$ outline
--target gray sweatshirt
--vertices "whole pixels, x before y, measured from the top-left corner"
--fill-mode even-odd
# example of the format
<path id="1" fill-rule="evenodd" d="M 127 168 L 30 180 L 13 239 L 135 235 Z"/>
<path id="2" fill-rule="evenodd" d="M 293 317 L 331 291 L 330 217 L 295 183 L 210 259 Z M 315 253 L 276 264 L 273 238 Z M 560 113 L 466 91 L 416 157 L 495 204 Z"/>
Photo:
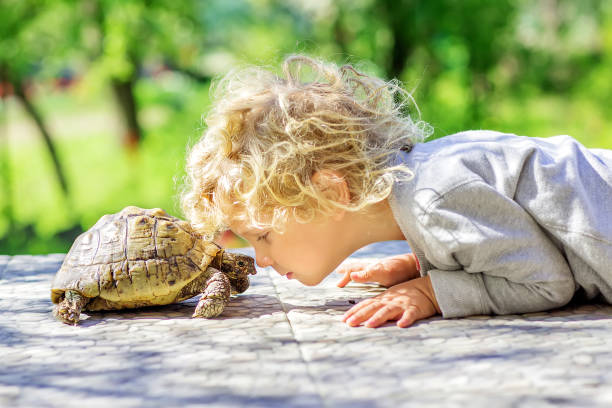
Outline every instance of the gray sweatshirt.
<path id="1" fill-rule="evenodd" d="M 467 131 L 425 143 L 416 144 L 410 152 L 399 152 L 396 160 L 405 164 L 414 172 L 414 178 L 396 182 L 389 200 L 394 216 L 419 262 L 422 276 L 429 275 L 444 318 L 482 314 L 508 314 L 541 311 L 563 306 L 577 294 L 587 299 L 597 299 L 612 303 L 612 151 L 586 148 L 570 137 L 532 138 L 489 131 Z"/>

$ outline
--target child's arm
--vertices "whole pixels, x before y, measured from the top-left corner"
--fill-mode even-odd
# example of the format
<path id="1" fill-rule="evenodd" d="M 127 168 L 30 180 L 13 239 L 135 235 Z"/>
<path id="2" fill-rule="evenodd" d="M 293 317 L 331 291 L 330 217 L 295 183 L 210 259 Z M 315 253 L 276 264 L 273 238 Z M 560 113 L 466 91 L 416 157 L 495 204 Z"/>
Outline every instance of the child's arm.
<path id="1" fill-rule="evenodd" d="M 429 277 L 426 276 L 398 284 L 379 295 L 361 302 L 353 307 L 344 314 L 343 321 L 352 326 L 357 326 L 364 322 L 366 327 L 377 327 L 390 320 L 397 320 L 397 327 L 408 327 L 418 320 L 424 319 L 432 316 L 441 313 Z"/>
<path id="2" fill-rule="evenodd" d="M 341 264 L 337 270 L 338 273 L 344 274 L 343 278 L 336 285 L 342 288 L 351 281 L 362 283 L 369 282 L 375 282 L 386 287 L 390 287 L 399 283 L 419 277 L 420 275 L 418 270 L 416 258 L 412 253 L 390 256 L 377 261 L 365 260 L 351 260 Z"/>
<path id="3" fill-rule="evenodd" d="M 567 304 L 574 294 L 575 282 L 567 261 L 549 234 L 543 230 L 530 213 L 511 198 L 498 193 L 493 187 L 478 180 L 465 183 L 430 202 L 420 203 L 421 208 L 427 208 L 427 212 L 421 215 L 418 222 L 420 241 L 414 243 L 416 247 L 425 249 L 433 268 L 423 271 L 430 279 L 439 305 L 444 317 L 455 317 L 478 315 L 527 313 L 553 309 Z M 563 219 L 550 220 L 549 231 L 566 228 Z"/>

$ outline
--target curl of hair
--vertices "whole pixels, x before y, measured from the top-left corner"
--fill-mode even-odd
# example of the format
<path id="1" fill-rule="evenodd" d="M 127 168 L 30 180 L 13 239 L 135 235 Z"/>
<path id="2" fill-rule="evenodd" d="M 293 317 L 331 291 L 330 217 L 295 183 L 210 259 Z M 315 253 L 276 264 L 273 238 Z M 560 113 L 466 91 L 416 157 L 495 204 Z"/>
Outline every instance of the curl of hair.
<path id="1" fill-rule="evenodd" d="M 341 67 L 301 55 L 286 57 L 282 65 L 282 77 L 260 66 L 233 70 L 211 86 L 212 106 L 205 120 L 207 129 L 188 154 L 186 169 L 186 183 L 180 198 L 184 213 L 197 230 L 212 237 L 234 221 L 251 228 L 270 228 L 281 231 L 289 216 L 306 223 L 319 215 L 329 214 L 338 208 L 356 212 L 383 200 L 390 194 L 397 178 L 413 174 L 403 165 L 393 165 L 392 159 L 400 148 L 409 148 L 431 134 L 431 127 L 422 121 L 413 121 L 408 113 L 409 108 L 416 105 L 410 94 L 395 80 L 387 81 L 361 73 L 348 64 Z M 343 175 L 350 192 L 350 202 L 344 204 L 313 184 L 312 177 L 318 170 L 331 170 Z"/>

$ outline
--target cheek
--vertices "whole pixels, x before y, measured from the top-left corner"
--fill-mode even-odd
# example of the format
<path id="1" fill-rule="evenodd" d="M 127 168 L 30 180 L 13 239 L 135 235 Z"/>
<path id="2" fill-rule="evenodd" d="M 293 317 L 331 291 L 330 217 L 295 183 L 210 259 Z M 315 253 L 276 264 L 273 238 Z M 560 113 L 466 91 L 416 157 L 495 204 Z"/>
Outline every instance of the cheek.
<path id="1" fill-rule="evenodd" d="M 319 277 L 330 272 L 330 265 L 338 243 L 330 236 L 329 231 L 322 230 L 319 226 L 306 225 L 291 230 L 285 235 L 283 240 L 278 242 L 274 249 L 274 255 L 275 259 L 282 268 L 299 272 L 304 275 L 301 282 L 309 286 L 317 284 L 323 279 Z"/>

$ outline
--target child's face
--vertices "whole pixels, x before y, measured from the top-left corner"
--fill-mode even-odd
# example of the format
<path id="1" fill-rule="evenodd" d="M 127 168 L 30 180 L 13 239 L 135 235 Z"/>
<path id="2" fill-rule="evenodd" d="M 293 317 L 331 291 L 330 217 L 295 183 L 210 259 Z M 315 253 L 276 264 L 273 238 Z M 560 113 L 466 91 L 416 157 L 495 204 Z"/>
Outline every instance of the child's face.
<path id="1" fill-rule="evenodd" d="M 340 264 L 347 255 L 346 245 L 339 236 L 338 231 L 342 231 L 341 221 L 329 217 L 320 221 L 304 224 L 292 220 L 287 223 L 285 230 L 282 234 L 271 230 L 245 230 L 232 224 L 232 231 L 245 238 L 255 248 L 257 265 L 261 267 L 272 266 L 281 276 L 286 276 L 290 279 L 296 279 L 305 285 L 312 286 L 319 283 Z"/>

